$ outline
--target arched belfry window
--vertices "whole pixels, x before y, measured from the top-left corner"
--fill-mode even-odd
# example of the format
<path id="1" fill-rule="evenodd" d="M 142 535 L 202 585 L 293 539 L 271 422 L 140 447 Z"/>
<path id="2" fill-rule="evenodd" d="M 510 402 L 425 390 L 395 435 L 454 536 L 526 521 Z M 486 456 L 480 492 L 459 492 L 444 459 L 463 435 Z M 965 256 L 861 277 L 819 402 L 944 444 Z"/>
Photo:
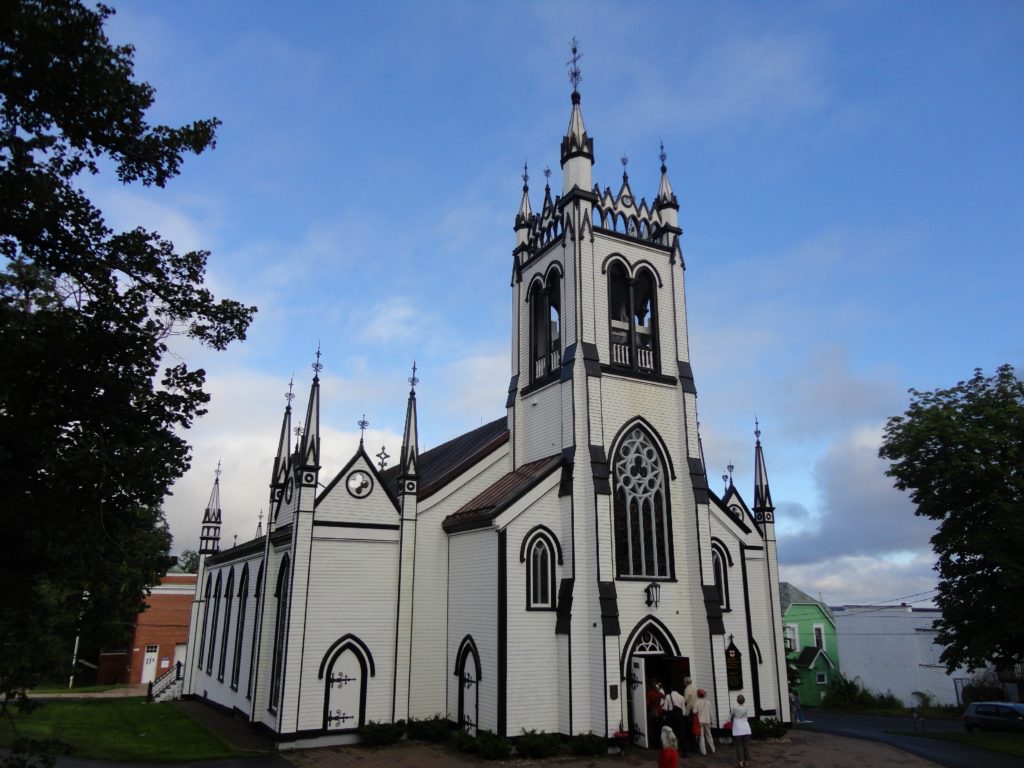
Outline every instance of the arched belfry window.
<path id="1" fill-rule="evenodd" d="M 621 440 L 614 456 L 614 477 L 615 485 L 614 508 L 616 570 L 618 577 L 671 578 L 673 573 L 671 550 L 671 525 L 667 491 L 665 463 L 649 434 L 640 426 L 630 428 Z"/>
<path id="2" fill-rule="evenodd" d="M 541 381 L 560 369 L 561 357 L 561 284 L 560 275 L 556 270 L 552 270 L 544 284 L 539 279 L 535 281 L 530 293 L 530 315 L 531 381 Z"/>
<path id="3" fill-rule="evenodd" d="M 657 372 L 656 284 L 654 275 L 647 269 L 641 267 L 634 278 L 630 279 L 624 264 L 616 261 L 609 269 L 609 293 L 610 357 L 613 365 L 648 373 Z"/>

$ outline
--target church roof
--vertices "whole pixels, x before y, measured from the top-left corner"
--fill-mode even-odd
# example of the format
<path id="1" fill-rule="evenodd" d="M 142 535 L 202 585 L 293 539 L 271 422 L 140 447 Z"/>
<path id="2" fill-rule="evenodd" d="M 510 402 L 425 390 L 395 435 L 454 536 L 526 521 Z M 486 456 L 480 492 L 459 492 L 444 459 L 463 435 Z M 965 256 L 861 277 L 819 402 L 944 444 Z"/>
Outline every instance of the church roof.
<path id="1" fill-rule="evenodd" d="M 445 531 L 451 532 L 479 527 L 489 524 L 498 515 L 563 463 L 562 455 L 560 453 L 521 466 L 512 472 L 506 474 L 455 512 L 449 515 L 442 524 Z"/>
<path id="2" fill-rule="evenodd" d="M 420 454 L 418 461 L 419 498 L 426 498 L 457 475 L 509 440 L 507 417 L 503 416 Z M 395 493 L 399 492 L 397 479 L 401 470 L 401 466 L 393 466 L 381 473 L 382 482 Z"/>

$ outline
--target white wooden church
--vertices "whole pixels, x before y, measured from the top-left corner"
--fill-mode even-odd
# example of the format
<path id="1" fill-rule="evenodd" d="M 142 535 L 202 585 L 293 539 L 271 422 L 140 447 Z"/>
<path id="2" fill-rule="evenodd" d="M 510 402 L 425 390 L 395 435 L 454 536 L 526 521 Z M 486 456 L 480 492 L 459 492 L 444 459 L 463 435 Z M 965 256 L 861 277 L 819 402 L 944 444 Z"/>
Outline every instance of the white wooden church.
<path id="1" fill-rule="evenodd" d="M 679 208 L 662 156 L 660 185 L 652 204 L 635 198 L 625 173 L 617 194 L 593 183 L 594 143 L 584 125 L 578 89 L 573 89 L 568 127 L 561 141 L 562 193 L 553 197 L 549 186 L 536 213 L 526 185 L 514 224 L 511 375 L 504 416 L 421 454 L 418 443 L 415 370 L 406 408 L 403 444 L 396 466 L 381 472 L 362 446 L 334 478 L 320 478 L 319 378 L 314 374 L 300 440 L 293 447 L 291 403 L 285 409 L 270 487 L 270 511 L 265 535 L 220 551 L 219 476 L 203 520 L 199 576 L 191 618 L 183 692 L 235 712 L 273 733 L 281 747 L 344 743 L 366 722 L 445 716 L 465 728 L 515 737 L 525 730 L 608 736 L 625 729 L 643 746 L 656 741 L 648 732 L 644 695 L 650 678 L 680 685 L 685 674 L 707 691 L 721 725 L 740 692 L 758 715 L 789 721 L 772 501 L 759 436 L 754 447 L 755 473 L 752 509 L 730 483 L 721 498 L 708 485 L 697 423 L 697 392 L 689 354 Z"/>

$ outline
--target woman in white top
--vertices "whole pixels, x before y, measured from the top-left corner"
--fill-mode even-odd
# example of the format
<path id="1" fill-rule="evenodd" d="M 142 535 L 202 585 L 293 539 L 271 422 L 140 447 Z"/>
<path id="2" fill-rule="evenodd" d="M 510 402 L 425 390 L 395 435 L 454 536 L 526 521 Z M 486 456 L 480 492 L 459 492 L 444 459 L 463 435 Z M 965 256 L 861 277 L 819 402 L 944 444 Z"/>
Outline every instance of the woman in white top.
<path id="1" fill-rule="evenodd" d="M 751 738 L 751 729 L 748 718 L 749 714 L 745 705 L 745 699 L 742 694 L 737 697 L 737 705 L 731 708 L 732 737 L 736 748 L 737 764 L 739 768 L 746 768 L 749 760 L 749 750 L 748 745 Z"/>

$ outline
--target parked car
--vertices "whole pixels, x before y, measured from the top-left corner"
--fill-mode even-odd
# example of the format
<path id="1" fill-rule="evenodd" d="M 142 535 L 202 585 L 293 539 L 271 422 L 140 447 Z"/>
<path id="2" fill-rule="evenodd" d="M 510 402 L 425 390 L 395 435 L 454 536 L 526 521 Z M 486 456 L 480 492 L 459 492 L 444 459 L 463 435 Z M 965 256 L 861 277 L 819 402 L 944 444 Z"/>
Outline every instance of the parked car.
<path id="1" fill-rule="evenodd" d="M 964 715 L 964 726 L 969 731 L 1007 731 L 1024 732 L 1024 704 L 1008 702 L 973 702 L 968 705 Z"/>

